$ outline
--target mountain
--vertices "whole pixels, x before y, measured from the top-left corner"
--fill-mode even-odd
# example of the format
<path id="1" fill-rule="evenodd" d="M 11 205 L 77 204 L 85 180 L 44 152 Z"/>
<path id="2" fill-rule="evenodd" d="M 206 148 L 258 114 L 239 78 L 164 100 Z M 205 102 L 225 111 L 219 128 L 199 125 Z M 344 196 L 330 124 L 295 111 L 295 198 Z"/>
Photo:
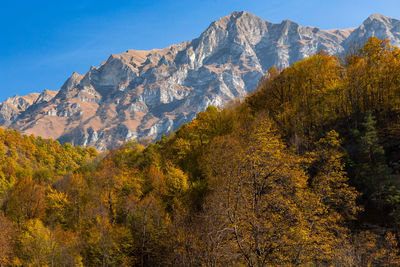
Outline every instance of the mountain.
<path id="1" fill-rule="evenodd" d="M 41 93 L 33 93 L 23 96 L 16 95 L 13 97 L 7 98 L 4 102 L 0 104 L 0 125 L 4 126 L 8 126 L 23 112 L 29 107 L 34 104 L 38 104 L 42 102 L 51 100 L 57 93 L 57 91 L 45 90 Z"/>
<path id="2" fill-rule="evenodd" d="M 268 22 L 252 14 L 243 11 L 233 13 L 212 23 L 198 38 L 162 49 L 154 49 L 150 51 L 129 50 L 121 54 L 113 54 L 98 67 L 92 67 L 85 75 L 74 73 L 56 94 L 47 92 L 29 97 L 15 97 L 6 101 L 0 105 L 0 125 L 14 128 L 23 132 L 83 146 L 93 146 L 101 150 L 117 146 L 123 142 L 132 139 L 158 138 L 194 118 L 196 114 L 210 105 L 221 106 L 236 98 L 242 98 L 255 89 L 258 81 L 271 66 L 286 67 L 323 49 L 332 54 L 340 54 L 353 45 L 364 41 L 369 37 L 389 38 L 394 45 L 400 46 L 400 21 L 376 14 L 372 15 L 356 28 L 341 30 L 324 30 L 313 27 L 303 27 L 289 20 L 276 24 Z"/>

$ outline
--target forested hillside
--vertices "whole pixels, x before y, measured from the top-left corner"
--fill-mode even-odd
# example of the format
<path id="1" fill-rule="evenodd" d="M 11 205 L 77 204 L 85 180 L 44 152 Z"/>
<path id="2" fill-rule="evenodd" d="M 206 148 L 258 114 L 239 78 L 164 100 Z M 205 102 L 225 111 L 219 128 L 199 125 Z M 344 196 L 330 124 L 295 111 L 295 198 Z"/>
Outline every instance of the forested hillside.
<path id="1" fill-rule="evenodd" d="M 170 136 L 146 147 L 131 141 L 115 150 L 96 156 L 95 151 L 21 135 L 13 131 L 1 130 L 1 160 L 0 265 L 31 266 L 269 266 L 400 266 L 399 242 L 400 234 L 400 120 L 400 49 L 390 46 L 389 41 L 372 38 L 364 46 L 340 58 L 322 52 L 280 71 L 272 67 L 259 84 L 259 89 L 241 103 L 234 103 L 222 110 L 210 107 Z"/>

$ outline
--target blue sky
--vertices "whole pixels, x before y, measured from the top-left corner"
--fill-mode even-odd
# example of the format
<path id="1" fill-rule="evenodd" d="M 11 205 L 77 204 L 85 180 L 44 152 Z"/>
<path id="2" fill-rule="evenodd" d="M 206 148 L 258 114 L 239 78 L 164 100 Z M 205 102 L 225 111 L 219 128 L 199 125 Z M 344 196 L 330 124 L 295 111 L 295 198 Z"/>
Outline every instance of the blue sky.
<path id="1" fill-rule="evenodd" d="M 95 0 L 60 0 L 56 1 L 30 0 L 3 0 L 0 9 L 0 32 L 1 36 L 0 49 L 0 101 L 15 94 L 23 95 L 32 92 L 39 92 L 44 89 L 57 90 L 73 72 L 86 73 L 92 64 L 97 66 L 112 53 L 120 53 L 129 49 L 145 50 L 155 48 L 162 48 L 166 46 L 195 38 L 213 21 L 234 11 L 246 10 L 268 21 L 278 23 L 287 18 L 305 26 L 315 26 L 324 29 L 356 27 L 372 13 L 380 13 L 393 18 L 400 18 L 400 5 L 398 0 L 346 0 L 327 1 L 323 0 L 283 0 L 122 0 L 107 1 Z"/>

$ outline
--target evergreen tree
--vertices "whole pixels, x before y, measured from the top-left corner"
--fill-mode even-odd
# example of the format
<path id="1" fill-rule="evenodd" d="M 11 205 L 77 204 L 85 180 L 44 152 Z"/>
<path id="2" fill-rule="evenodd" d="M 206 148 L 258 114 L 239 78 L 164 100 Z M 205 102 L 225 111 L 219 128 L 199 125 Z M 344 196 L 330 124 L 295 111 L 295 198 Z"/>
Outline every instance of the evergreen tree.
<path id="1" fill-rule="evenodd" d="M 354 159 L 355 163 L 354 166 L 355 182 L 359 188 L 364 194 L 365 199 L 375 200 L 375 201 L 381 198 L 382 191 L 385 184 L 389 182 L 391 177 L 391 171 L 386 162 L 385 152 L 379 141 L 378 133 L 376 129 L 376 122 L 374 117 L 370 111 L 366 115 L 363 123 L 361 132 L 354 132 L 358 135 Z"/>

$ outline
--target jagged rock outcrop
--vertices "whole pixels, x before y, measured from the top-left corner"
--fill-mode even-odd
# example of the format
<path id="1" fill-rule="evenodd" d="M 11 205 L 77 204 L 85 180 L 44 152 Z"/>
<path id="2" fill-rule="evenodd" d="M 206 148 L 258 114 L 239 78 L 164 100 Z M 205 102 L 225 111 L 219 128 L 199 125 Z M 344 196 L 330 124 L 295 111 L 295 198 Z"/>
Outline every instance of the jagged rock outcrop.
<path id="1" fill-rule="evenodd" d="M 4 126 L 8 126 L 17 118 L 19 114 L 26 110 L 29 107 L 35 102 L 39 95 L 39 93 L 32 93 L 25 96 L 22 96 L 16 95 L 12 97 L 7 98 L 4 102 L 0 104 L 0 125 Z"/>
<path id="2" fill-rule="evenodd" d="M 214 22 L 197 39 L 162 49 L 147 51 L 130 50 L 118 55 L 112 55 L 98 67 L 93 67 L 84 75 L 74 73 L 56 94 L 43 93 L 34 97 L 29 101 L 20 97 L 9 99 L 0 105 L 0 125 L 14 127 L 25 133 L 38 135 L 78 145 L 91 146 L 101 149 L 112 147 L 134 138 L 149 137 L 155 139 L 194 118 L 196 114 L 210 105 L 221 106 L 235 98 L 241 98 L 254 89 L 266 70 L 273 66 L 284 67 L 318 52 L 323 49 L 332 54 L 338 54 L 343 52 L 354 44 L 362 42 L 371 36 L 391 39 L 393 45 L 400 45 L 400 21 L 376 14 L 371 16 L 358 28 L 342 30 L 323 30 L 313 27 L 303 27 L 289 20 L 283 21 L 279 24 L 273 24 L 247 12 L 235 12 Z"/>

